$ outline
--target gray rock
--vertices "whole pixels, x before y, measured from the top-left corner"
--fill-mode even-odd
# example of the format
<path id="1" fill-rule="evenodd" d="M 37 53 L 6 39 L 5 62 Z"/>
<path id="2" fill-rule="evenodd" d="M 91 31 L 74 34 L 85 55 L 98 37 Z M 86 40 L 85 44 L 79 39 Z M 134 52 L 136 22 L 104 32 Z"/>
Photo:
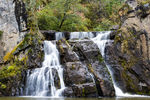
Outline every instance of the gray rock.
<path id="1" fill-rule="evenodd" d="M 97 90 L 95 86 L 95 84 L 91 83 L 84 83 L 86 84 L 75 85 L 74 84 L 72 88 L 75 95 L 75 96 L 80 97 L 98 97 L 98 93 L 96 92 Z"/>
<path id="2" fill-rule="evenodd" d="M 18 26 L 16 20 L 14 12 L 14 7 L 13 0 L 1 0 L 0 5 L 0 30 L 4 32 L 3 33 L 1 40 L 0 41 L 1 46 L 0 44 L 0 58 L 2 59 L 6 52 L 10 52 L 17 44 L 17 42 L 19 38 Z M 2 61 L 1 59 L 0 61 Z"/>
<path id="3" fill-rule="evenodd" d="M 64 40 L 60 40 L 57 44 L 60 52 L 61 57 L 61 63 L 63 64 L 64 68 L 64 74 L 65 82 L 67 86 L 73 89 L 74 96 L 82 97 L 91 96 L 91 97 L 99 95 L 100 96 L 113 96 L 115 95 L 113 85 L 111 79 L 111 78 L 107 69 L 97 46 L 94 42 L 88 39 L 83 39 L 85 40 L 69 40 L 68 42 Z M 93 92 L 90 91 L 92 90 L 88 90 L 89 88 L 91 88 L 89 89 L 95 88 Z M 87 92 L 86 93 L 80 94 L 83 90 Z M 92 83 L 94 85 L 88 85 Z M 93 74 L 93 77 L 90 75 Z"/>

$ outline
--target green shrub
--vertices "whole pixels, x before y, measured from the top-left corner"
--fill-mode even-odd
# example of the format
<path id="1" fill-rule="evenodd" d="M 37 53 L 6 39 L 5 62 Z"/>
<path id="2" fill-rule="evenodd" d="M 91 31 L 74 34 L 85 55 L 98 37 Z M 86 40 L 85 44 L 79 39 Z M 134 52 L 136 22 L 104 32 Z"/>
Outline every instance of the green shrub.
<path id="1" fill-rule="evenodd" d="M 11 66 L 6 66 L 1 68 L 0 71 L 0 80 L 7 78 L 10 78 L 15 76 L 21 73 L 20 68 L 19 66 L 13 65 L 9 65 Z"/>
<path id="2" fill-rule="evenodd" d="M 65 0 L 55 0 L 46 6 L 41 10 L 37 12 L 38 23 L 39 29 L 44 30 L 48 30 L 65 31 L 81 31 L 79 30 L 87 31 L 86 23 L 87 21 L 85 20 L 87 20 L 84 16 L 84 12 L 87 11 L 85 7 L 82 6 L 79 2 L 79 0 L 69 0 L 71 1 Z"/>

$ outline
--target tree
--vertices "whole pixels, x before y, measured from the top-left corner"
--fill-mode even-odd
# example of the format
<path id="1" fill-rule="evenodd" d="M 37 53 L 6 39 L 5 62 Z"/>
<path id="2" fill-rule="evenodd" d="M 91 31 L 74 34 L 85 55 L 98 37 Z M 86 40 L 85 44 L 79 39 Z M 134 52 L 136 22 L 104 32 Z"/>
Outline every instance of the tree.
<path id="1" fill-rule="evenodd" d="M 50 2 L 47 6 L 42 9 L 37 13 L 38 17 L 38 22 L 40 29 L 44 29 L 48 30 L 48 29 L 60 31 L 73 31 L 86 30 L 87 32 L 86 23 L 86 18 L 84 16 L 84 12 L 88 11 L 87 10 L 82 4 L 81 6 L 80 0 L 54 0 Z"/>
<path id="2" fill-rule="evenodd" d="M 89 11 L 90 12 L 86 13 L 86 16 L 90 21 L 88 28 L 93 31 L 102 31 L 109 30 L 111 26 L 117 24 L 118 22 L 118 11 L 122 5 L 123 4 L 123 0 L 87 0 L 86 3 L 86 5 Z"/>

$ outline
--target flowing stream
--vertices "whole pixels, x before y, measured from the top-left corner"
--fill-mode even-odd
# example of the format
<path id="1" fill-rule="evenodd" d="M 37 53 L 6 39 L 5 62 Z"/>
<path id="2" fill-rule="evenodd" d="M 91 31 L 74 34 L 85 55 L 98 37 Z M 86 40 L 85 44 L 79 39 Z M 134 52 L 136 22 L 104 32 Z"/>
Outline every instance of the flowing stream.
<path id="1" fill-rule="evenodd" d="M 61 67 L 59 60 L 59 53 L 56 47 L 56 45 L 49 41 L 44 41 L 44 50 L 45 56 L 42 67 L 41 68 L 37 68 L 30 72 L 29 70 L 28 72 L 26 86 L 26 91 L 25 91 L 26 96 L 48 96 L 57 97 L 61 96 L 61 94 L 65 88 L 65 85 L 63 79 L 63 69 Z M 56 88 L 54 78 L 53 71 L 56 70 L 57 70 L 58 75 L 60 82 L 60 88 Z"/>

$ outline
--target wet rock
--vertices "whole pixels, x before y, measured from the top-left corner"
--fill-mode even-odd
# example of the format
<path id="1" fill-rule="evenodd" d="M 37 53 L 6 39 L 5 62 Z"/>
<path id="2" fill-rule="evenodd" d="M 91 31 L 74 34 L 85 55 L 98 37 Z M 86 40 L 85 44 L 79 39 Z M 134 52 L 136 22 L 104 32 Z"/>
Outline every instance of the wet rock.
<path id="1" fill-rule="evenodd" d="M 44 36 L 46 41 L 47 40 L 55 40 L 55 31 L 53 30 L 48 30 L 50 31 L 46 30 L 42 30 L 40 31 Z"/>
<path id="2" fill-rule="evenodd" d="M 72 88 L 73 90 L 74 95 L 77 96 L 81 97 L 83 96 L 85 97 L 89 95 L 90 96 L 97 96 L 97 94 L 100 96 L 113 96 L 115 95 L 113 85 L 108 71 L 103 59 L 97 46 L 94 42 L 88 39 L 83 39 L 85 40 L 69 40 L 68 42 L 64 40 L 60 40 L 58 43 L 58 47 L 60 52 L 61 58 L 61 63 L 62 63 L 64 68 L 64 72 L 65 82 L 67 86 Z M 95 92 L 92 92 L 88 90 L 87 90 L 89 86 L 89 88 L 95 88 L 94 91 Z M 86 91 L 88 91 L 84 94 L 79 94 L 82 93 L 83 89 Z M 95 75 L 92 78 L 91 74 Z M 88 85 L 89 84 L 90 84 L 92 83 L 95 85 Z M 84 89 L 84 87 L 84 86 L 87 87 L 87 88 Z M 88 84 L 86 85 L 84 84 Z M 89 91 L 89 94 L 88 92 Z"/>
<path id="3" fill-rule="evenodd" d="M 70 32 L 63 32 L 64 35 L 66 40 L 69 40 L 70 38 Z"/>
<path id="4" fill-rule="evenodd" d="M 113 40 L 114 40 L 116 35 L 117 31 L 112 31 L 110 34 L 110 39 Z"/>
<path id="5" fill-rule="evenodd" d="M 70 42 L 71 45 L 74 45 L 74 50 L 77 54 L 82 62 L 84 62 L 88 67 L 88 68 L 90 71 L 95 77 L 97 82 L 96 81 L 97 85 L 96 83 L 98 89 L 100 90 L 98 91 L 102 91 L 98 94 L 102 96 L 114 96 L 115 94 L 114 88 L 113 85 L 111 78 L 111 77 L 107 68 L 104 62 L 104 59 L 103 59 L 97 46 L 93 41 L 89 40 L 80 40 L 82 41 L 78 41 L 75 43 L 71 41 Z"/>

